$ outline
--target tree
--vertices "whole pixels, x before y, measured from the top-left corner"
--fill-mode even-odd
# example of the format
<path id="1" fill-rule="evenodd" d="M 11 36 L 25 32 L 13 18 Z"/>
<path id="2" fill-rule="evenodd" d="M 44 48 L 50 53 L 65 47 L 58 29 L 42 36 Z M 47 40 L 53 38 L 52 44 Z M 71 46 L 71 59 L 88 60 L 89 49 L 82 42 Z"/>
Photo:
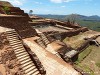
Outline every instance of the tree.
<path id="1" fill-rule="evenodd" d="M 74 24 L 76 22 L 77 18 L 77 14 L 72 14 L 68 16 L 68 20 Z"/>
<path id="2" fill-rule="evenodd" d="M 29 13 L 30 17 L 33 13 L 33 10 L 30 10 Z"/>

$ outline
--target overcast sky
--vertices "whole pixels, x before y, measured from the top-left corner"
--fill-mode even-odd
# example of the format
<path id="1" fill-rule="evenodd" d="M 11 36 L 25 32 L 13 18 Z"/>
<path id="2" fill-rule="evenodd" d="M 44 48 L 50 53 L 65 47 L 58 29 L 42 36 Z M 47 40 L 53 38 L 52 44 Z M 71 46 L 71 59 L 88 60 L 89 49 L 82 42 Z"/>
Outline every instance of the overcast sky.
<path id="1" fill-rule="evenodd" d="M 7 1 L 11 2 L 14 6 L 20 7 L 20 8 L 25 10 L 25 12 L 29 12 L 29 10 L 33 10 L 33 13 L 36 14 L 55 14 L 66 15 L 70 14 L 75 13 L 88 16 L 93 15 L 99 15 L 100 17 L 100 0 L 4 0 Z"/>

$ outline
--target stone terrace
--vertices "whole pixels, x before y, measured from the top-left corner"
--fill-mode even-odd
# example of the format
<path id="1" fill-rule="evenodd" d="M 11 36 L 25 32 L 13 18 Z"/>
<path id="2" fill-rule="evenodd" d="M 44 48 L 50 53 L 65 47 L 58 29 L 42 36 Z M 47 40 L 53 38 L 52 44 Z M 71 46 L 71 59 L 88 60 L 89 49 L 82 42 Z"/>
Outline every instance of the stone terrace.
<path id="1" fill-rule="evenodd" d="M 28 22 L 28 18 L 27 17 L 15 16 L 0 16 L 0 26 L 8 28 L 15 29 L 19 34 L 22 38 L 30 37 L 33 36 L 37 34 L 35 30 L 32 28 L 31 27 L 29 23 Z"/>

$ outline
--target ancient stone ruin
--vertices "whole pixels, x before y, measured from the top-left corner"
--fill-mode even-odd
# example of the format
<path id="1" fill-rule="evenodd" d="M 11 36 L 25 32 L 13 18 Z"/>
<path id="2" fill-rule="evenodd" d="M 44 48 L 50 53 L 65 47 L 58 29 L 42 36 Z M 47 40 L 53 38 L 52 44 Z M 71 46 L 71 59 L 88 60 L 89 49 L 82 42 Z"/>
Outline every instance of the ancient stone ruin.
<path id="1" fill-rule="evenodd" d="M 73 59 L 73 57 L 77 57 L 77 55 L 78 55 L 85 45 L 81 47 L 80 47 L 76 50 L 74 50 L 70 47 L 68 46 L 64 43 L 62 41 L 66 36 L 69 37 L 76 35 L 80 33 L 83 33 L 89 30 L 85 27 L 81 27 L 80 25 L 74 24 L 68 21 L 69 22 L 64 22 L 56 20 L 42 18 L 37 16 L 30 16 L 18 7 L 16 7 L 12 6 L 9 2 L 4 2 L 0 1 L 0 75 L 81 75 L 81 72 L 77 71 L 70 63 Z M 9 10 L 4 10 L 5 7 L 9 8 Z M 89 41 L 85 44 L 87 45 L 91 40 L 87 40 Z"/>

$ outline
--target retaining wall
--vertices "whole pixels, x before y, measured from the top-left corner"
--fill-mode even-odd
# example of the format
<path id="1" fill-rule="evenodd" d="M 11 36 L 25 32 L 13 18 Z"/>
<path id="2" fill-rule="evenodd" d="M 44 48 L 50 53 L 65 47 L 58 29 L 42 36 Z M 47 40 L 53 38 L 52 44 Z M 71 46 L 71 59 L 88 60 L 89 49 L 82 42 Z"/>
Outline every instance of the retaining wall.
<path id="1" fill-rule="evenodd" d="M 13 16 L 0 16 L 0 26 L 14 29 L 18 32 L 21 37 L 24 38 L 36 35 L 37 34 L 35 30 L 32 28 L 31 27 L 29 23 L 28 22 L 28 18 L 27 17 Z"/>

